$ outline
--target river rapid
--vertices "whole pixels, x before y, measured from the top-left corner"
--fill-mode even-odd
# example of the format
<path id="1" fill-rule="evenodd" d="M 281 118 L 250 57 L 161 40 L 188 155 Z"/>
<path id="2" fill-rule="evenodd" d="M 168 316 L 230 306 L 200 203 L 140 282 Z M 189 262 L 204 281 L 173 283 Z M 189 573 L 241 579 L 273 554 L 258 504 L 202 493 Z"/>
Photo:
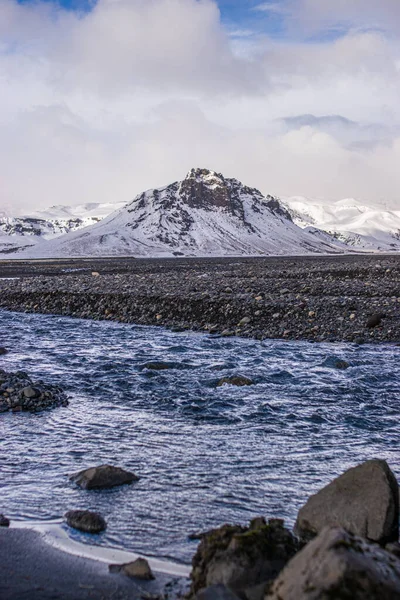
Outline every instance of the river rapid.
<path id="1" fill-rule="evenodd" d="M 245 523 L 254 516 L 280 517 L 293 526 L 298 510 L 311 494 L 351 466 L 370 458 L 385 458 L 396 475 L 400 477 L 400 348 L 393 345 L 324 344 L 267 340 L 262 342 L 235 338 L 222 338 L 189 332 L 173 333 L 165 329 L 0 311 L 0 343 L 11 351 L 0 359 L 0 367 L 6 370 L 23 370 L 44 381 L 62 386 L 70 396 L 70 406 L 37 414 L 7 413 L 0 415 L 0 511 L 13 519 L 38 521 L 58 519 L 68 510 L 81 508 L 100 511 L 108 522 L 108 529 L 98 537 L 67 530 L 75 540 L 120 548 L 189 563 L 198 543 L 189 540 L 187 535 L 229 522 Z M 69 473 L 106 462 L 135 471 L 141 478 L 137 484 L 103 491 L 82 491 L 67 479 Z M 254 380 L 250 387 L 215 386 L 222 377 L 241 374 Z M 161 371 L 145 368 L 146 362 L 166 362 L 169 368 Z M 347 361 L 349 368 L 338 368 L 338 361 Z"/>

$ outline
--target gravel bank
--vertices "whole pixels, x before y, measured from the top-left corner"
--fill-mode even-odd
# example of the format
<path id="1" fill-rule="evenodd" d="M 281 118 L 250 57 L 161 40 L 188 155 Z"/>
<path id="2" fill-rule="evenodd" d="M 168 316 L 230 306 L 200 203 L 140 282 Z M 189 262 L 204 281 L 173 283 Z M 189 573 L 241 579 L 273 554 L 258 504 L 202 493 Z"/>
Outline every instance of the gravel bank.
<path id="1" fill-rule="evenodd" d="M 0 262 L 0 276 L 20 278 L 0 280 L 0 308 L 29 312 L 50 313 L 84 318 L 110 320 L 147 325 L 160 325 L 173 328 L 207 331 L 214 334 L 235 335 L 260 339 L 270 338 L 303 339 L 315 341 L 400 342 L 400 256 L 390 255 L 363 256 L 223 259 L 201 259 L 151 260 L 115 259 L 33 262 L 6 261 Z"/>

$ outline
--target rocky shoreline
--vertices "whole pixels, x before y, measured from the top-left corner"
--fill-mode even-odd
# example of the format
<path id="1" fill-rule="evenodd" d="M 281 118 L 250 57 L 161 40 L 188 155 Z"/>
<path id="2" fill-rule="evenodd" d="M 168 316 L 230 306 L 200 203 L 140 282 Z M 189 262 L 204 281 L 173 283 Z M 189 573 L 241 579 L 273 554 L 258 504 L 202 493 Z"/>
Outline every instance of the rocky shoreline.
<path id="1" fill-rule="evenodd" d="M 62 406 L 68 406 L 69 402 L 67 396 L 61 388 L 44 383 L 43 380 L 33 381 L 29 375 L 22 371 L 10 372 L 0 369 L 0 413 L 9 412 L 20 412 L 24 411 L 31 412 L 40 412 L 47 409 Z"/>
<path id="2" fill-rule="evenodd" d="M 142 260 L 128 259 L 111 259 L 68 262 L 64 261 L 36 262 L 3 261 L 0 265 L 0 276 L 18 279 L 0 279 L 0 308 L 17 311 L 34 312 L 147 325 L 161 325 L 177 331 L 187 330 L 204 331 L 216 335 L 315 341 L 382 342 L 400 342 L 400 257 L 395 255 L 279 258 Z"/>
<path id="3" fill-rule="evenodd" d="M 399 487 L 395 476 L 385 460 L 373 459 L 351 468 L 313 495 L 299 511 L 293 532 L 286 528 L 282 519 L 271 518 L 267 521 L 263 516 L 253 519 L 248 526 L 229 524 L 197 535 L 200 542 L 192 561 L 189 592 L 183 579 L 167 580 L 159 573 L 153 573 L 147 560 L 139 557 L 131 563 L 109 565 L 110 580 L 98 567 L 96 574 L 90 561 L 77 563 L 75 559 L 54 555 L 47 549 L 46 570 L 36 569 L 37 551 L 34 559 L 24 550 L 25 564 L 20 549 L 17 562 L 24 565 L 24 573 L 29 572 L 35 562 L 35 573 L 25 581 L 15 577 L 15 569 L 6 577 L 0 577 L 0 595 L 5 582 L 9 600 L 19 597 L 13 593 L 18 589 L 32 594 L 31 598 L 48 598 L 55 589 L 60 599 L 69 598 L 74 584 L 59 567 L 60 559 L 69 569 L 68 560 L 88 583 L 84 587 L 91 591 L 87 594 L 80 588 L 78 598 L 89 598 L 102 579 L 102 590 L 110 589 L 113 576 L 124 597 L 162 600 L 182 598 L 189 600 L 325 600 L 329 598 L 337 600 L 400 600 Z M 70 511 L 65 516 L 69 526 L 95 534 L 103 530 L 107 524 L 99 514 L 86 511 Z M 95 476 L 101 479 L 102 487 L 122 485 L 120 468 L 106 465 L 82 471 L 81 476 L 91 479 Z M 0 574 L 7 566 L 7 559 L 16 549 L 12 542 L 15 531 L 10 529 L 11 544 L 5 557 L 4 550 L 8 545 L 7 538 L 0 534 L 3 542 L 0 548 Z M 155 580 L 155 587 L 147 591 L 142 585 Z M 33 592 L 41 589 L 44 596 L 36 596 Z M 130 594 L 127 580 L 131 580 Z"/>

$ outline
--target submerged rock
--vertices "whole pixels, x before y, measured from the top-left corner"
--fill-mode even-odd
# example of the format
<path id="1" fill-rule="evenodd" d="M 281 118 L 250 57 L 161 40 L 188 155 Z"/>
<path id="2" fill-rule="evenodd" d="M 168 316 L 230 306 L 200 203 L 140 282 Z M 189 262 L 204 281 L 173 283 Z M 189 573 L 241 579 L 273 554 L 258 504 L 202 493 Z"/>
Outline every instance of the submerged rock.
<path id="1" fill-rule="evenodd" d="M 156 361 L 152 362 L 148 362 L 142 365 L 143 370 L 144 369 L 161 371 L 162 370 L 167 370 L 173 368 L 173 365 L 170 363 L 159 361 Z"/>
<path id="2" fill-rule="evenodd" d="M 8 353 L 8 350 L 5 348 L 4 347 L 0 347 L 0 355 L 4 355 Z"/>
<path id="3" fill-rule="evenodd" d="M 269 592 L 265 596 L 265 600 L 326 600 L 330 598 L 340 600 L 400 600 L 400 561 L 379 547 L 351 534 L 340 528 L 325 528 L 317 537 L 303 548 L 288 564 L 273 583 Z"/>
<path id="4" fill-rule="evenodd" d="M 88 533 L 99 533 L 105 530 L 107 526 L 105 519 L 98 513 L 89 511 L 79 510 L 73 510 L 67 512 L 65 515 L 66 521 L 69 526 L 78 530 Z"/>
<path id="5" fill-rule="evenodd" d="M 143 558 L 139 558 L 132 562 L 120 565 L 109 565 L 109 571 L 113 573 L 117 572 L 121 572 L 129 577 L 143 580 L 147 581 L 155 579 L 149 564 L 147 560 Z"/>
<path id="6" fill-rule="evenodd" d="M 87 490 L 94 489 L 109 488 L 125 484 L 130 484 L 139 480 L 139 477 L 133 473 L 125 470 L 119 467 L 108 465 L 103 465 L 95 467 L 89 468 L 71 475 L 69 478 L 82 488 Z"/>
<path id="7" fill-rule="evenodd" d="M 284 527 L 284 521 L 277 519 L 270 519 L 267 524 L 263 518 L 252 521 L 249 528 L 238 526 L 225 525 L 204 535 L 192 562 L 193 567 L 191 575 L 192 583 L 191 591 L 193 595 L 202 589 L 214 585 L 223 584 L 239 596 L 244 590 L 273 579 L 298 549 L 298 543 L 289 530 Z"/>
<path id="8" fill-rule="evenodd" d="M 246 377 L 242 376 L 231 376 L 229 377 L 225 377 L 221 379 L 217 382 L 217 387 L 220 387 L 227 384 L 229 385 L 240 386 L 249 386 L 254 385 L 254 382 L 250 379 Z"/>
<path id="9" fill-rule="evenodd" d="M 398 539 L 399 517 L 399 498 L 397 480 L 385 461 L 381 460 L 369 460 L 356 467 L 350 469 L 310 498 L 303 508 L 299 511 L 295 527 L 295 531 L 303 540 L 307 541 L 317 534 L 326 526 L 341 527 L 352 533 L 379 543 L 384 544 Z"/>

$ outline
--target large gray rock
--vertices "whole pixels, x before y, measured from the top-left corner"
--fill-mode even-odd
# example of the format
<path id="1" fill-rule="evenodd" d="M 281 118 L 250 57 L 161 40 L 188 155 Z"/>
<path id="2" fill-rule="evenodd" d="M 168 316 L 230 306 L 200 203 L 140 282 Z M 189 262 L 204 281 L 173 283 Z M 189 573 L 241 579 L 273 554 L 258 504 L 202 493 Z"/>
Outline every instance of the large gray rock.
<path id="1" fill-rule="evenodd" d="M 101 466 L 89 468 L 71 475 L 69 478 L 82 488 L 87 490 L 94 489 L 109 488 L 138 481 L 140 479 L 136 475 L 121 468 L 108 465 L 101 465 Z"/>
<path id="2" fill-rule="evenodd" d="M 342 527 L 348 531 L 365 538 L 384 544 L 398 539 L 399 507 L 398 485 L 394 475 L 385 461 L 381 460 L 370 460 L 347 471 L 309 499 L 303 508 L 299 511 L 295 527 L 295 531 L 301 539 L 306 541 L 317 535 L 325 526 L 336 527 Z"/>
<path id="3" fill-rule="evenodd" d="M 263 518 L 259 518 L 252 521 L 249 528 L 227 525 L 209 532 L 202 537 L 197 552 L 192 561 L 193 568 L 191 573 L 192 585 L 191 593 L 194 595 L 204 588 L 215 585 L 222 584 L 238 595 L 243 595 L 245 590 L 267 581 L 274 579 L 279 572 L 298 549 L 297 542 L 289 530 L 285 528 L 282 520 L 271 519 L 267 524 Z"/>
<path id="4" fill-rule="evenodd" d="M 351 534 L 340 528 L 326 528 L 290 561 L 274 582 L 264 599 L 268 600 L 400 600 L 400 561 L 379 547 Z"/>

